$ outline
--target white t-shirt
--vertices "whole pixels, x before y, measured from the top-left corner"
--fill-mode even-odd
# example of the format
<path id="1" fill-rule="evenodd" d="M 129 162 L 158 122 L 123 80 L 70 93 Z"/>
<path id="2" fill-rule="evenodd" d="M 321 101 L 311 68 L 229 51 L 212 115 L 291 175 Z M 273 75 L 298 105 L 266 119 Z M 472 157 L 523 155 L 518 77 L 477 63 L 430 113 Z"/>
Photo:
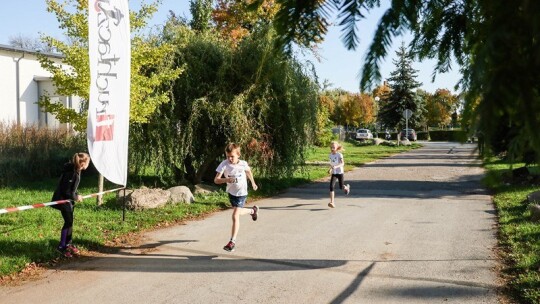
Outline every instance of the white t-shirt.
<path id="1" fill-rule="evenodd" d="M 341 153 L 337 152 L 334 154 L 335 153 L 331 153 L 329 154 L 330 164 L 332 166 L 337 166 L 341 163 L 345 161 L 343 161 L 343 156 Z M 344 169 L 342 165 L 341 167 L 335 168 L 333 170 L 332 174 L 342 174 L 344 173 Z"/>
<path id="2" fill-rule="evenodd" d="M 248 195 L 247 178 L 246 171 L 250 171 L 250 168 L 246 161 L 240 159 L 237 164 L 232 164 L 227 160 L 223 160 L 217 168 L 216 172 L 223 174 L 225 178 L 232 177 L 236 178 L 236 182 L 232 183 L 227 183 L 226 191 L 232 195 L 237 196 L 244 196 Z"/>

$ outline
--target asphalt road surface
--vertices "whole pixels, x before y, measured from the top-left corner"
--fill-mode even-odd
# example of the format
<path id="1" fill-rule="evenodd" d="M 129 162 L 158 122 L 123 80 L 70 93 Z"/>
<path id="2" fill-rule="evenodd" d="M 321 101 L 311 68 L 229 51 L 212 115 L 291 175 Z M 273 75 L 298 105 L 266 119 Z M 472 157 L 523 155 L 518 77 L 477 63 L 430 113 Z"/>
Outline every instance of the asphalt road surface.
<path id="1" fill-rule="evenodd" d="M 0 287 L 0 303 L 292 303 L 497 303 L 497 260 L 493 250 L 496 243 L 495 214 L 490 197 L 480 184 L 483 171 L 474 155 L 474 145 L 450 143 L 425 143 L 425 147 L 368 164 L 344 175 L 352 189 L 349 197 L 337 192 L 335 209 L 328 208 L 328 181 L 291 189 L 278 196 L 256 202 L 261 208 L 260 219 L 254 223 L 249 216 L 242 216 L 236 251 L 230 254 L 222 249 L 229 239 L 231 210 L 216 213 L 206 219 L 145 234 L 142 246 L 82 261 L 74 261 L 45 272 L 40 279 L 13 287 Z"/>

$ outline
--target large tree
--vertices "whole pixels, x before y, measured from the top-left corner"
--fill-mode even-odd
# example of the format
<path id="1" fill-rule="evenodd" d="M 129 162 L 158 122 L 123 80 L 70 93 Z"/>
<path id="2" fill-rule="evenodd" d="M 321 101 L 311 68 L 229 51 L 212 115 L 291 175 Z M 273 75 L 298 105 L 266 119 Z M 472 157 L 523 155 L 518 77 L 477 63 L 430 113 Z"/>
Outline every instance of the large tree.
<path id="1" fill-rule="evenodd" d="M 191 28 L 196 31 L 201 32 L 207 31 L 211 28 L 211 24 L 210 24 L 212 12 L 212 4 L 213 0 L 190 0 L 190 10 L 192 17 L 190 24 Z"/>
<path id="2" fill-rule="evenodd" d="M 394 0 L 381 18 L 368 51 L 362 72 L 361 87 L 365 89 L 380 81 L 379 65 L 386 56 L 394 38 L 409 30 L 413 38 L 411 46 L 417 59 L 437 59 L 437 64 L 433 73 L 441 73 L 453 68 L 460 68 L 463 75 L 460 84 L 465 93 L 467 122 L 471 129 L 479 128 L 487 139 L 499 136 L 497 125 L 504 118 L 512 123 L 515 135 L 510 139 L 511 152 L 516 155 L 532 147 L 540 159 L 540 120 L 538 116 L 540 110 L 540 43 L 538 37 L 540 30 L 540 1 L 520 0 L 511 2 L 500 0 L 430 0 L 424 1 Z M 302 43 L 319 39 L 325 34 L 329 16 L 328 11 L 338 11 L 339 24 L 343 27 L 343 39 L 347 48 L 354 49 L 360 40 L 356 25 L 368 12 L 381 5 L 380 0 L 279 0 L 280 10 L 277 15 L 276 28 L 284 43 L 295 41 Z M 451 67 L 453 57 L 460 67 Z"/>
<path id="3" fill-rule="evenodd" d="M 60 103 L 55 103 L 45 97 L 39 103 L 46 111 L 55 114 L 58 121 L 72 123 L 76 130 L 82 131 L 86 130 L 87 103 L 89 96 L 90 80 L 88 46 L 88 4 L 87 0 L 67 0 L 63 2 L 52 0 L 47 0 L 47 10 L 55 14 L 61 29 L 65 30 L 68 42 L 45 35 L 41 38 L 46 44 L 64 55 L 63 64 L 67 64 L 71 68 L 67 69 L 45 56 L 39 56 L 40 64 L 52 74 L 52 79 L 57 89 L 57 93 L 66 96 L 79 96 L 84 101 L 82 111 L 67 108 Z M 140 10 L 130 12 L 130 23 L 132 34 L 130 117 L 130 122 L 147 122 L 149 117 L 156 109 L 160 105 L 169 101 L 167 86 L 180 74 L 181 69 L 172 67 L 171 56 L 173 45 L 166 43 L 161 43 L 157 37 L 143 35 L 142 31 L 145 27 L 149 18 L 156 12 L 158 3 L 143 4 Z"/>
<path id="4" fill-rule="evenodd" d="M 388 82 L 389 90 L 384 97 L 385 102 L 384 106 L 380 109 L 379 116 L 380 121 L 387 127 L 393 128 L 399 125 L 405 126 L 405 120 L 402 113 L 407 109 L 411 110 L 413 114 L 408 123 L 411 128 L 419 123 L 423 116 L 424 109 L 422 105 L 422 99 L 416 94 L 416 89 L 421 86 L 420 82 L 416 81 L 417 71 L 412 66 L 412 55 L 407 50 L 403 44 L 396 52 L 397 59 L 392 60 L 395 66 L 395 70 L 391 72 Z"/>

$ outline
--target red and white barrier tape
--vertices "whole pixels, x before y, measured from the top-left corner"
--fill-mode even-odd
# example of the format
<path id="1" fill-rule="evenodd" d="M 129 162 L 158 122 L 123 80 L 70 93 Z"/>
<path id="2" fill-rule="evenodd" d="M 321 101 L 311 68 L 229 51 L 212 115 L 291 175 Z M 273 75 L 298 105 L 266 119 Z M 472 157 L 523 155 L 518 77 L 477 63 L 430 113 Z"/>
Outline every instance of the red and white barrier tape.
<path id="1" fill-rule="evenodd" d="M 13 207 L 2 209 L 0 209 L 0 214 L 8 213 L 38 208 L 55 205 L 64 204 L 70 201 L 71 200 L 57 200 L 59 201 L 54 201 L 45 203 L 41 203 L 30 205 L 18 207 Z M 108 190 L 101 192 L 82 196 L 82 199 L 84 199 L 98 196 L 107 193 L 113 192 L 124 189 L 125 188 L 115 188 L 117 189 Z"/>

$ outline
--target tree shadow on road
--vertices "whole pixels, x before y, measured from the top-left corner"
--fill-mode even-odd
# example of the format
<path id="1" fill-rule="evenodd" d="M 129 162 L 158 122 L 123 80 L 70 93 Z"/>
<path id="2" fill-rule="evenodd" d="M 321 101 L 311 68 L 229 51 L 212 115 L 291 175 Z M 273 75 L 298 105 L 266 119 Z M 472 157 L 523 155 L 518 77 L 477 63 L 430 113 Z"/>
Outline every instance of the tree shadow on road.
<path id="1" fill-rule="evenodd" d="M 62 266 L 62 270 L 93 271 L 138 272 L 166 273 L 177 272 L 181 273 L 202 272 L 249 272 L 272 271 L 308 270 L 339 267 L 344 265 L 349 261 L 343 260 L 295 259 L 276 259 L 254 258 L 239 256 L 233 253 L 221 256 L 211 252 L 197 250 L 184 248 L 175 248 L 179 251 L 186 252 L 186 254 L 174 255 L 143 250 L 142 253 L 123 251 L 117 254 L 101 257 L 95 257 L 84 263 L 69 263 Z M 147 249 L 152 247 L 146 246 L 141 249 Z M 135 249 L 139 250 L 141 247 Z"/>
<path id="2" fill-rule="evenodd" d="M 371 264 L 358 274 L 356 277 L 347 288 L 340 293 L 337 297 L 330 302 L 332 304 L 340 304 L 342 303 L 354 293 L 360 286 L 363 280 L 365 279 L 372 269 L 374 267 L 375 263 L 371 263 Z"/>

